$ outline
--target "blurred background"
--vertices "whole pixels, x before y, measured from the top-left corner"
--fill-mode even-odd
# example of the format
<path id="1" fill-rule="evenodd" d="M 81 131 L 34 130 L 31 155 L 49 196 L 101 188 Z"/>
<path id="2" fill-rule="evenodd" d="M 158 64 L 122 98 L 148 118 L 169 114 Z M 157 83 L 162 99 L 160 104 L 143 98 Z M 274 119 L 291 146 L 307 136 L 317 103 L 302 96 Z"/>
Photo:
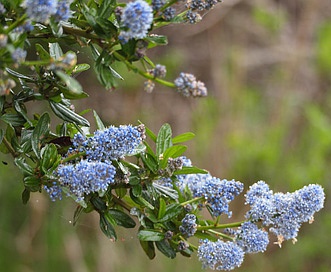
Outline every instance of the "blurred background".
<path id="1" fill-rule="evenodd" d="M 139 119 L 155 132 L 167 121 L 172 126 L 174 135 L 189 131 L 196 133 L 196 138 L 190 142 L 187 154 L 197 166 L 208 169 L 215 177 L 240 180 L 247 187 L 259 180 L 265 180 L 274 191 L 293 191 L 311 183 L 318 183 L 324 186 L 327 197 L 324 209 L 316 215 L 314 224 L 304 224 L 294 246 L 289 240 L 281 248 L 271 243 L 264 254 L 247 255 L 244 264 L 237 271 L 292 271 L 331 271 L 330 235 L 331 223 L 331 206 L 328 197 L 331 189 L 331 2 L 308 0 L 252 0 L 248 1 L 233 0 L 222 3 L 205 15 L 201 23 L 193 25 L 167 26 L 154 32 L 168 36 L 170 45 L 149 50 L 148 55 L 154 62 L 166 65 L 168 72 L 167 79 L 172 80 L 182 71 L 193 74 L 208 86 L 209 98 L 189 99 L 180 96 L 173 90 L 157 85 L 153 93 L 149 94 L 143 91 L 143 79 L 120 66 L 116 68 L 125 79 L 114 92 L 105 91 L 98 83 L 93 71 L 82 74 L 77 78 L 91 98 L 75 104 L 77 111 L 89 108 L 96 109 L 106 124 L 137 124 Z M 159 254 L 151 262 L 141 250 L 134 232 L 118 229 L 118 242 L 111 242 L 99 231 L 97 214 L 83 215 L 77 226 L 73 227 L 71 222 L 75 206 L 70 198 L 53 204 L 46 194 L 35 193 L 27 205 L 21 204 L 20 195 L 23 189 L 22 177 L 13 164 L 12 157 L 1 155 L 0 171 L 0 267 L 2 271 L 64 271 L 164 272 L 201 271 L 201 265 L 196 256 L 189 259 L 179 255 L 174 261 Z M 232 220 L 241 220 L 245 212 L 242 198 L 238 198 L 231 206 L 234 213 Z M 89 60 L 88 51 L 83 49 L 79 55 L 80 60 Z"/>

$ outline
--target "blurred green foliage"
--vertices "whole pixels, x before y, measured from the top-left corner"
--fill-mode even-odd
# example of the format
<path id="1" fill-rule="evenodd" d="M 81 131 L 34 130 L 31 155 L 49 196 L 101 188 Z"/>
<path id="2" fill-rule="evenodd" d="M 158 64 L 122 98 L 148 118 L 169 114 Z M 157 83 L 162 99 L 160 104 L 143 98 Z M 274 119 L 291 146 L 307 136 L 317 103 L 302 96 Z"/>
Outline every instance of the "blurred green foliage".
<path id="1" fill-rule="evenodd" d="M 175 69 L 191 71 L 200 76 L 210 89 L 210 97 L 202 101 L 188 101 L 159 87 L 151 94 L 142 93 L 142 82 L 133 79 L 132 74 L 122 76 L 130 83 L 124 83 L 123 89 L 100 96 L 100 92 L 91 92 L 105 122 L 128 123 L 140 119 L 154 130 L 162 123 L 169 122 L 176 133 L 190 130 L 197 135 L 192 143 L 190 156 L 196 165 L 210 170 L 213 175 L 223 178 L 235 178 L 245 183 L 246 187 L 260 179 L 266 180 L 275 191 L 293 191 L 309 183 L 318 183 L 324 186 L 327 196 L 325 209 L 319 213 L 313 225 L 305 225 L 299 235 L 297 244 L 284 243 L 282 250 L 275 245 L 269 245 L 267 253 L 250 256 L 237 271 L 271 272 L 278 271 L 304 272 L 309 271 L 325 272 L 330 271 L 331 263 L 329 251 L 331 222 L 331 206 L 328 199 L 331 189 L 331 79 L 331 23 L 327 18 L 331 11 L 329 7 L 321 1 L 314 5 L 309 1 L 267 1 L 238 1 L 234 4 L 225 2 L 220 8 L 207 14 L 204 19 L 208 29 L 200 29 L 199 23 L 190 32 L 184 27 L 180 29 L 168 28 L 161 30 L 170 33 L 169 41 L 171 50 L 159 49 L 153 53 L 159 57 L 159 62 L 169 66 L 168 71 Z M 53 204 L 43 195 L 36 194 L 27 206 L 22 205 L 18 196 L 22 190 L 21 176 L 15 171 L 10 158 L 1 157 L 0 208 L 0 268 L 5 271 L 133 271 L 137 272 L 162 271 L 201 271 L 197 258 L 187 259 L 181 256 L 171 261 L 160 255 L 153 261 L 148 261 L 138 246 L 138 240 L 124 231 L 119 235 L 119 241 L 115 243 L 105 240 L 97 225 L 97 221 L 84 216 L 76 228 L 71 225 L 73 205 L 69 199 Z M 84 76 L 76 78 L 81 81 L 88 80 L 90 90 L 99 89 L 92 76 Z M 84 104 L 76 106 L 84 108 Z"/>

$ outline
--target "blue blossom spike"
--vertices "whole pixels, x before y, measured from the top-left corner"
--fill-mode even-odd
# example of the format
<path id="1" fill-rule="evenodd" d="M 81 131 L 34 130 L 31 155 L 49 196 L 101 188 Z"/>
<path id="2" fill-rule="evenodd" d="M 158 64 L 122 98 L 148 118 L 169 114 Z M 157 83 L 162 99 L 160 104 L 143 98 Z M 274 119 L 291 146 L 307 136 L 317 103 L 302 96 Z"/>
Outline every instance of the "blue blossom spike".
<path id="1" fill-rule="evenodd" d="M 55 172 L 55 176 L 58 177 L 60 187 L 66 187 L 71 195 L 73 195 L 78 199 L 75 201 L 79 202 L 83 200 L 85 195 L 95 192 L 102 194 L 105 192 L 110 184 L 114 183 L 114 179 L 116 171 L 114 166 L 109 162 L 92 162 L 85 160 L 83 160 L 75 164 L 60 165 Z"/>
<path id="2" fill-rule="evenodd" d="M 244 259 L 244 253 L 243 249 L 233 242 L 224 242 L 220 240 L 213 242 L 206 239 L 200 241 L 200 245 L 198 249 L 198 253 L 197 254 L 199 259 L 202 263 L 202 268 L 209 268 L 215 270 L 232 270 L 240 266 Z"/>
<path id="3" fill-rule="evenodd" d="M 61 200 L 62 200 L 62 190 L 60 186 L 58 186 L 56 182 L 53 182 L 53 185 L 51 186 L 44 185 L 44 189 L 49 195 L 52 201 Z"/>
<path id="4" fill-rule="evenodd" d="M 156 64 L 154 69 L 149 70 L 149 73 L 155 77 L 164 78 L 166 75 L 166 68 L 165 66 L 160 64 Z"/>
<path id="5" fill-rule="evenodd" d="M 26 12 L 30 20 L 42 23 L 47 23 L 52 15 L 54 15 L 57 11 L 57 5 L 58 1 L 56 0 L 25 0 L 22 5 L 22 6 L 26 8 Z"/>
<path id="6" fill-rule="evenodd" d="M 176 86 L 179 93 L 185 97 L 190 97 L 188 96 L 197 97 L 202 97 L 207 96 L 207 89 L 202 81 L 197 81 L 194 75 L 182 72 L 175 80 L 174 82 Z"/>
<path id="7" fill-rule="evenodd" d="M 115 160 L 134 153 L 136 148 L 139 146 L 144 139 L 145 135 L 144 125 L 141 125 L 134 127 L 130 125 L 124 125 L 119 127 L 111 126 L 104 130 L 97 130 L 92 137 L 88 138 L 87 141 L 83 142 L 86 153 L 87 159 L 95 161 L 102 161 Z"/>
<path id="8" fill-rule="evenodd" d="M 68 20 L 70 17 L 71 16 L 70 5 L 71 4 L 73 0 L 59 0 L 57 6 L 57 10 L 54 16 L 56 21 L 58 22 L 61 21 L 68 21 Z"/>
<path id="9" fill-rule="evenodd" d="M 238 230 L 237 233 L 236 244 L 241 247 L 244 251 L 246 253 L 253 253 L 264 252 L 268 246 L 269 242 L 268 232 L 264 230 L 258 228 L 256 224 L 253 223 L 248 221 L 249 222 L 244 222 Z"/>
<path id="10" fill-rule="evenodd" d="M 152 0 L 152 4 L 151 2 L 152 5 L 153 11 L 156 11 L 154 12 L 158 11 L 164 6 L 165 2 L 164 0 Z"/>
<path id="11" fill-rule="evenodd" d="M 136 1 L 128 3 L 122 12 L 121 17 L 121 25 L 124 30 L 120 32 L 119 39 L 124 43 L 129 42 L 127 41 L 134 38 L 137 39 L 142 39 L 146 37 L 153 21 L 153 9 L 148 4 L 148 3 L 142 0 L 136 0 Z"/>
<path id="12" fill-rule="evenodd" d="M 182 219 L 182 223 L 179 228 L 180 232 L 184 235 L 188 237 L 193 236 L 197 230 L 196 217 L 194 214 L 186 214 L 184 218 Z"/>
<path id="13" fill-rule="evenodd" d="M 169 7 L 165 9 L 162 13 L 162 18 L 166 21 L 170 21 L 175 17 L 176 13 L 176 9 L 172 7 Z"/>
<path id="14" fill-rule="evenodd" d="M 24 49 L 20 48 L 18 48 L 14 50 L 11 55 L 13 60 L 15 63 L 19 63 L 24 62 L 27 55 L 27 53 Z"/>

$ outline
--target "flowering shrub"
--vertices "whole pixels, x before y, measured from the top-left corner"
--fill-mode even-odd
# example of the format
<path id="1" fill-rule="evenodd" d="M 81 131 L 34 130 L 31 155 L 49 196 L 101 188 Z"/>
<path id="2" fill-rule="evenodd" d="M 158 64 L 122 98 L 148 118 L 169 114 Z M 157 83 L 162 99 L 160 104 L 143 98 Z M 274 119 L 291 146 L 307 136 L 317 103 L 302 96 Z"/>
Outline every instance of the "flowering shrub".
<path id="1" fill-rule="evenodd" d="M 132 229 L 138 224 L 137 236 L 143 249 L 149 258 L 154 258 L 156 249 L 168 257 L 173 259 L 179 253 L 190 257 L 196 250 L 203 267 L 221 270 L 231 270 L 240 266 L 244 259 L 244 255 L 266 251 L 269 241 L 269 233 L 275 234 L 279 245 L 286 240 L 296 241 L 302 223 L 313 221 L 314 214 L 323 208 L 325 196 L 322 186 L 315 184 L 308 185 L 292 193 L 274 193 L 263 180 L 252 185 L 245 194 L 248 211 L 241 222 L 222 223 L 222 214 L 231 218 L 230 202 L 244 191 L 244 184 L 234 180 L 220 179 L 195 166 L 184 155 L 187 148 L 183 143 L 194 138 L 194 133 L 186 133 L 173 137 L 170 125 L 165 123 L 156 135 L 143 124 L 105 127 L 95 111 L 95 121 L 98 129 L 94 132 L 89 131 L 89 121 L 74 111 L 71 100 L 89 97 L 74 76 L 90 68 L 90 64 L 78 63 L 75 51 L 62 52 L 62 45 L 72 45 L 89 48 L 93 59 L 92 64 L 99 80 L 107 89 L 115 88 L 121 76 L 113 67 L 118 62 L 124 63 L 128 68 L 146 78 L 145 90 L 151 92 L 157 83 L 176 89 L 178 93 L 186 97 L 202 97 L 207 95 L 207 87 L 193 75 L 183 72 L 173 81 L 166 80 L 166 66 L 155 64 L 146 55 L 149 48 L 168 43 L 165 36 L 153 34 L 153 30 L 168 24 L 195 23 L 201 20 L 200 12 L 211 9 L 219 1 L 188 1 L 182 9 L 178 9 L 177 1 L 138 1 L 123 3 L 112 0 L 95 1 L 73 0 L 16 0 L 0 2 L 0 108 L 1 112 L 0 149 L 2 153 L 10 153 L 23 175 L 23 203 L 27 203 L 31 192 L 46 192 L 52 201 L 59 201 L 65 196 L 70 197 L 78 204 L 74 216 L 74 225 L 82 213 L 97 212 L 100 217 L 100 229 L 109 239 L 116 240 L 116 225 Z M 32 117 L 26 105 L 31 101 L 48 104 L 52 113 L 62 120 L 51 130 L 51 115 L 47 112 L 40 114 L 33 112 Z M 198 245 L 191 242 L 190 237 L 201 238 Z M 137 62 L 143 63 L 143 69 L 136 67 Z M 203 210 L 207 210 L 210 216 L 204 217 Z"/>

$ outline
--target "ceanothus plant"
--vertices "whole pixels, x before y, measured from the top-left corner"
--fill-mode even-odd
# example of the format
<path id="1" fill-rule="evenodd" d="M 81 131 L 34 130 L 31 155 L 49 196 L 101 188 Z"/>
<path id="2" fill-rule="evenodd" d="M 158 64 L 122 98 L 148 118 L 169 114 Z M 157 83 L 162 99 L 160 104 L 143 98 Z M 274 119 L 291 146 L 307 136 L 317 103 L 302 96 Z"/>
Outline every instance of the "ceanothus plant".
<path id="1" fill-rule="evenodd" d="M 189 0 L 181 10 L 176 9 L 177 0 L 138 0 L 126 3 L 112 0 L 1 0 L 0 7 L 0 144 L 0 152 L 11 154 L 16 165 L 23 174 L 23 203 L 27 203 L 31 192 L 46 192 L 52 201 L 58 201 L 65 197 L 71 197 L 77 204 L 73 222 L 76 223 L 82 213 L 98 212 L 100 219 L 100 229 L 109 238 L 116 241 L 115 225 L 133 229 L 138 223 L 137 236 L 143 249 L 150 259 L 154 258 L 156 249 L 171 259 L 179 253 L 188 257 L 196 251 L 203 267 L 220 270 L 230 270 L 240 266 L 244 259 L 244 255 L 265 251 L 269 243 L 269 233 L 275 234 L 278 244 L 290 239 L 295 241 L 302 223 L 313 221 L 314 213 L 323 208 L 325 196 L 322 186 L 315 184 L 308 185 L 292 193 L 274 193 L 264 181 L 260 181 L 251 186 L 245 194 L 248 210 L 243 221 L 223 224 L 221 215 L 232 217 L 229 203 L 245 189 L 240 181 L 220 179 L 195 166 L 183 155 L 187 148 L 183 143 L 194 138 L 194 133 L 185 133 L 173 137 L 170 125 L 165 123 L 156 135 L 143 124 L 105 127 L 95 111 L 94 118 L 98 129 L 94 132 L 89 131 L 90 124 L 82 115 L 75 112 L 71 101 L 89 97 L 74 76 L 93 66 L 99 81 L 108 89 L 115 88 L 121 76 L 113 67 L 119 61 L 146 79 L 145 90 L 151 93 L 156 83 L 173 88 L 186 97 L 202 97 L 208 94 L 204 84 L 191 74 L 183 72 L 172 81 L 165 80 L 167 67 L 155 63 L 147 57 L 148 48 L 168 44 L 165 36 L 153 34 L 153 30 L 168 24 L 195 23 L 201 20 L 200 12 L 213 8 L 219 1 L 215 0 Z M 89 49 L 93 60 L 90 64 L 78 63 L 75 51 L 62 52 L 63 44 L 75 48 L 85 47 Z M 48 112 L 41 113 L 32 112 L 32 118 L 27 106 L 31 101 L 48 105 L 53 114 L 62 120 L 57 124 Z M 199 245 L 189 241 L 191 237 L 200 238 Z M 204 219 L 202 210 L 207 210 L 210 216 Z M 137 67 L 137 63 L 142 64 L 143 69 Z M 50 128 L 51 121 L 55 130 Z"/>

